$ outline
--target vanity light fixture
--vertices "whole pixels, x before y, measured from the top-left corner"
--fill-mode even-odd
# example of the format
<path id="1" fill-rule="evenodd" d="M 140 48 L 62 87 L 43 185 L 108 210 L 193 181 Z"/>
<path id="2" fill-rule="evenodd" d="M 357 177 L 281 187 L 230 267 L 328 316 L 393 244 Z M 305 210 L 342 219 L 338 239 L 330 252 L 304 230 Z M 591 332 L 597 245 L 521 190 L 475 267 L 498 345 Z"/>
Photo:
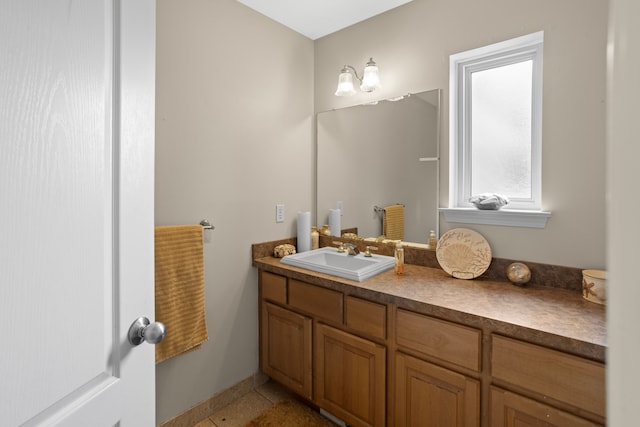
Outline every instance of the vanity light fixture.
<path id="1" fill-rule="evenodd" d="M 342 69 L 339 76 L 338 86 L 335 95 L 338 96 L 353 96 L 356 92 L 353 83 L 353 75 L 360 81 L 360 89 L 365 92 L 371 92 L 381 87 L 377 64 L 376 64 L 371 57 L 364 69 L 362 78 L 359 77 L 355 68 L 349 65 L 345 65 Z"/>

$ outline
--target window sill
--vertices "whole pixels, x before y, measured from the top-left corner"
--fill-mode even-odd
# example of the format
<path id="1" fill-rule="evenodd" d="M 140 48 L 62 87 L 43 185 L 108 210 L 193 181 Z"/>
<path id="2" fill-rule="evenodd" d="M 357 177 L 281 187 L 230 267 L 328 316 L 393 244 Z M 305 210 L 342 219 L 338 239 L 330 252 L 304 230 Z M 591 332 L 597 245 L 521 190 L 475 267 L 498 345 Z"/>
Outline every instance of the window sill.
<path id="1" fill-rule="evenodd" d="M 480 210 L 473 208 L 439 208 L 439 212 L 443 213 L 445 221 L 457 223 L 478 224 L 507 226 L 518 227 L 545 228 L 548 219 L 552 212 L 501 209 L 496 211 L 484 210 Z"/>

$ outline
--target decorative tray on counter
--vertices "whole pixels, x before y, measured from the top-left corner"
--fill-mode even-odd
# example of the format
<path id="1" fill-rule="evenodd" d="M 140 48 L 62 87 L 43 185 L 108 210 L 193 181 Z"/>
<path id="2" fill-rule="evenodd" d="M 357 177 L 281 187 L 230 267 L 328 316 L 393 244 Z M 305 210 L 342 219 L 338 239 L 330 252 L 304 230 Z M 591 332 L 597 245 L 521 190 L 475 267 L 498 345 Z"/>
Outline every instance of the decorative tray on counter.
<path id="1" fill-rule="evenodd" d="M 485 238 L 480 234 L 474 230 L 463 228 L 457 228 L 448 231 L 442 235 L 438 242 L 436 250 L 436 257 L 438 262 L 444 271 L 456 278 L 463 279 L 473 279 L 483 274 L 488 268 L 491 262 L 492 256 L 491 248 Z"/>

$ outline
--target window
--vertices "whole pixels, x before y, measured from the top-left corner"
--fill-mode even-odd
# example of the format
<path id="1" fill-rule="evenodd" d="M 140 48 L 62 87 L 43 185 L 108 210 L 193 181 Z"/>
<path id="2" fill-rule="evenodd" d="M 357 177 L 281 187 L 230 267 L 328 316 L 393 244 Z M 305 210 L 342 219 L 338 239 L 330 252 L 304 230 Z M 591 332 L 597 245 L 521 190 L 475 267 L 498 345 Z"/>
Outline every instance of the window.
<path id="1" fill-rule="evenodd" d="M 482 193 L 497 193 L 509 196 L 508 210 L 540 211 L 541 207 L 542 56 L 543 48 L 543 31 L 525 36 L 450 56 L 450 208 L 471 208 L 469 197 Z"/>

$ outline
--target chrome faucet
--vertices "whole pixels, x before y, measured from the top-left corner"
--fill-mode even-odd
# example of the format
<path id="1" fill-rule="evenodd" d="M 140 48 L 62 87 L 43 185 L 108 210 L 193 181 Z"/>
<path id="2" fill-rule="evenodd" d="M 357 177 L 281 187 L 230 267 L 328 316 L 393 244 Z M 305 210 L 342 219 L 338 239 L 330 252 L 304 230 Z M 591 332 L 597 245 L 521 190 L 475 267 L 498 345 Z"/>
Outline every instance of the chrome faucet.
<path id="1" fill-rule="evenodd" d="M 360 252 L 356 245 L 355 245 L 351 243 L 346 243 L 345 242 L 344 247 L 347 251 L 348 255 L 356 255 L 360 253 Z"/>

